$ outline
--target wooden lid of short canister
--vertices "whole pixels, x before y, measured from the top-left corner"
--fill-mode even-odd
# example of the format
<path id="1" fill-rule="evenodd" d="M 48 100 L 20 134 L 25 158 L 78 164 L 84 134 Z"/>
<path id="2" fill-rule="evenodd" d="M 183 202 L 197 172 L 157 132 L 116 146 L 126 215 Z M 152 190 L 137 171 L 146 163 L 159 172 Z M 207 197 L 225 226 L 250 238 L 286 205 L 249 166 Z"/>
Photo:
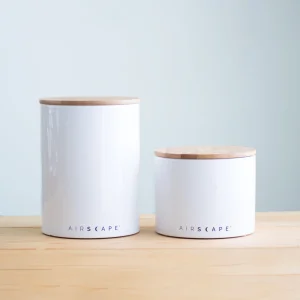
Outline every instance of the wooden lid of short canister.
<path id="1" fill-rule="evenodd" d="M 110 96 L 106 97 L 70 97 L 48 98 L 43 98 L 39 100 L 40 104 L 51 105 L 74 106 L 91 106 L 112 105 L 121 105 L 136 104 L 140 102 L 140 99 L 136 97 L 121 97 L 117 96 L 115 97 Z"/>
<path id="2" fill-rule="evenodd" d="M 186 146 L 184 147 L 177 147 L 163 148 L 155 150 L 155 155 L 159 157 L 165 158 L 178 159 L 221 159 L 240 158 L 252 156 L 256 155 L 256 149 L 248 147 L 238 146 Z"/>

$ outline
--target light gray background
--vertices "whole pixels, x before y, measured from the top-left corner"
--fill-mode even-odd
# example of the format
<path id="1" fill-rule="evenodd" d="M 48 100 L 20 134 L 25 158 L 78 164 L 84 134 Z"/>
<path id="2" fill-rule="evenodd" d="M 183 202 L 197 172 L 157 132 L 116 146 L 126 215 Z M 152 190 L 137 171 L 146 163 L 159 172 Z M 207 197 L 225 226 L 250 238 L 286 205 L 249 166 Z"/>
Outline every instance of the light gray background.
<path id="1" fill-rule="evenodd" d="M 276 0 L 239 1 L 161 0 L 118 0 L 102 1 L 92 0 L 0 1 L 0 213 L 7 215 L 31 215 L 40 213 L 41 172 L 40 167 L 40 114 L 38 98 L 43 96 L 96 95 L 132 95 L 141 97 L 141 178 L 139 204 L 141 213 L 154 213 L 153 168 L 153 148 L 169 145 L 204 144 L 231 144 L 257 147 L 257 211 L 294 210 L 300 209 L 300 174 L 300 135 L 299 103 L 300 91 L 299 79 L 300 59 L 300 1 Z"/>

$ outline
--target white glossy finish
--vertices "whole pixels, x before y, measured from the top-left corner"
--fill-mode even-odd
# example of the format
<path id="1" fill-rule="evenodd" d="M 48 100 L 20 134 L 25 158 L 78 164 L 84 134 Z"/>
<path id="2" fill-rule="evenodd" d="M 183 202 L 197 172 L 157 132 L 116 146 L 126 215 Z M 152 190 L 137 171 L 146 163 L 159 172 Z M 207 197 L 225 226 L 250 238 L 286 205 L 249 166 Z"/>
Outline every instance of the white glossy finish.
<path id="1" fill-rule="evenodd" d="M 137 207 L 137 192 L 140 152 L 139 104 L 131 104 L 129 105 L 90 106 L 65 106 L 41 105 L 42 171 L 42 232 L 49 235 L 73 238 L 103 238 L 123 236 L 134 234 L 139 231 L 139 223 Z"/>
<path id="2" fill-rule="evenodd" d="M 156 231 L 161 234 L 169 236 L 192 238 L 221 238 L 241 236 L 250 234 L 255 231 L 256 166 L 256 155 L 251 157 L 230 159 L 172 159 L 155 157 L 155 166 L 156 170 L 155 183 L 156 211 Z"/>

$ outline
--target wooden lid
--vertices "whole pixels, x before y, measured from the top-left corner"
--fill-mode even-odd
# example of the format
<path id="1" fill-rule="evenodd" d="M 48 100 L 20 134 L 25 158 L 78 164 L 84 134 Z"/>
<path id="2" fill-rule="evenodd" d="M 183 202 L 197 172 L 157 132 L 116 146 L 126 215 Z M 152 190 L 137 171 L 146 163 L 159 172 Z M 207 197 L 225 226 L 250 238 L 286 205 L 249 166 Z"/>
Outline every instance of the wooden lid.
<path id="1" fill-rule="evenodd" d="M 140 100 L 136 97 L 113 97 L 107 96 L 109 97 L 71 97 L 49 98 L 43 98 L 39 100 L 40 104 L 52 105 L 77 106 L 91 106 L 112 105 L 119 105 L 136 104 L 140 102 Z"/>
<path id="2" fill-rule="evenodd" d="M 221 159 L 240 158 L 245 157 L 252 156 L 256 155 L 256 150 L 253 148 L 244 147 L 240 146 L 186 146 L 184 147 L 174 147 L 158 149 L 155 151 L 155 155 L 159 157 L 165 158 L 180 159 Z"/>

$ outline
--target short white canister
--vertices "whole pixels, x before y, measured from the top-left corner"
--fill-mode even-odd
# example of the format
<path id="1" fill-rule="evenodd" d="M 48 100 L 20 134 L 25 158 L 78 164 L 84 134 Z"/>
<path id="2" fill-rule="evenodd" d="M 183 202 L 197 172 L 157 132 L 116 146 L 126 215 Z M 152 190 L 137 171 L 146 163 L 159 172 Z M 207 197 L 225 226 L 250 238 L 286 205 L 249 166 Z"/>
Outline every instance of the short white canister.
<path id="1" fill-rule="evenodd" d="M 137 208 L 137 194 L 140 154 L 140 108 L 139 99 L 134 97 L 104 97 L 72 98 L 50 98 L 40 99 L 41 109 L 41 142 L 42 164 L 42 232 L 46 235 L 69 238 L 107 238 L 131 235 L 139 232 L 139 220 Z"/>
<path id="2" fill-rule="evenodd" d="M 159 149 L 155 151 L 155 188 L 156 210 L 156 232 L 167 236 L 187 238 L 225 238 L 249 235 L 255 231 L 256 173 L 256 152 L 254 148 L 234 146 L 218 147 L 179 147 Z"/>

